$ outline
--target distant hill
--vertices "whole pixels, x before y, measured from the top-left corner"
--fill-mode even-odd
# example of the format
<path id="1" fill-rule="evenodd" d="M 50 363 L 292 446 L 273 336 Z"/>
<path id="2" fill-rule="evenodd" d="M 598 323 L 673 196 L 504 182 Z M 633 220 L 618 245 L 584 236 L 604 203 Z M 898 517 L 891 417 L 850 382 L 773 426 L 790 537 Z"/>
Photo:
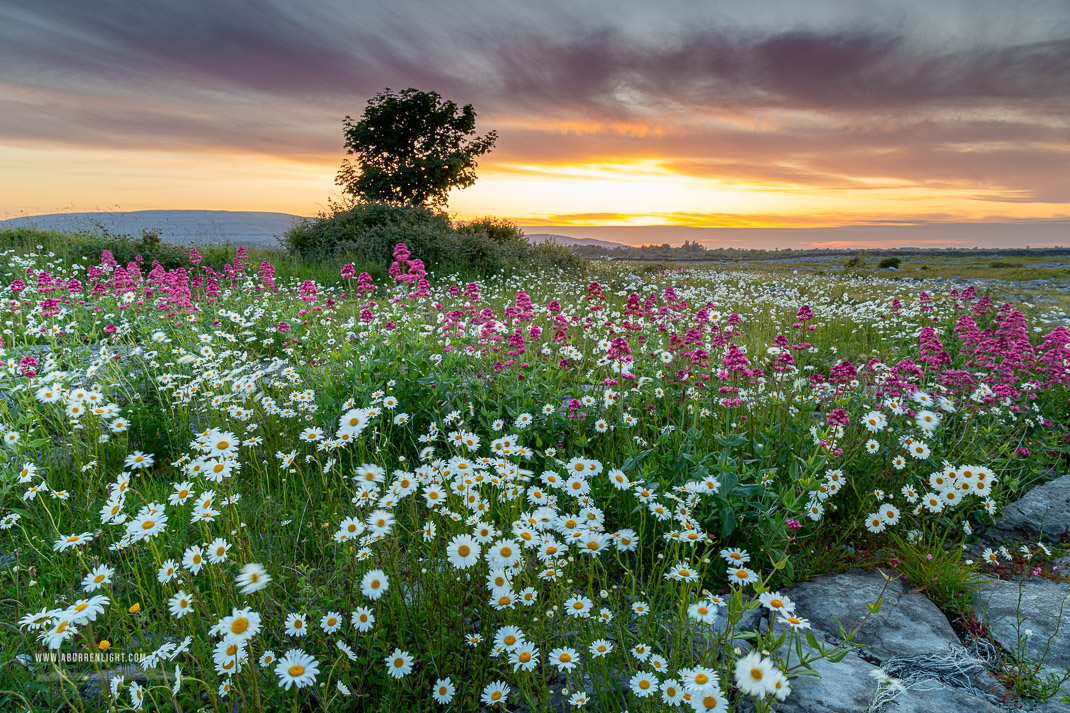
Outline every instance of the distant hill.
<path id="1" fill-rule="evenodd" d="M 230 243 L 251 246 L 275 246 L 275 237 L 282 234 L 302 217 L 284 213 L 244 211 L 178 210 L 147 210 L 149 211 L 65 213 L 20 217 L 0 221 L 0 230 L 12 227 L 28 227 L 46 230 L 98 233 L 104 231 L 115 234 L 139 235 L 145 230 L 158 230 L 161 239 L 171 243 L 183 245 L 188 244 Z M 546 233 L 526 233 L 527 240 L 535 244 L 551 241 L 567 246 L 590 246 L 608 249 L 620 247 L 621 243 L 591 238 L 576 238 L 566 235 Z"/>
<path id="2" fill-rule="evenodd" d="M 561 245 L 568 246 L 588 246 L 599 247 L 607 249 L 612 249 L 623 246 L 625 244 L 591 238 L 577 238 L 565 235 L 545 233 L 526 233 L 526 237 L 528 241 L 534 244 L 540 244 L 546 242 L 555 242 Z"/>
<path id="3" fill-rule="evenodd" d="M 274 245 L 276 238 L 302 217 L 283 213 L 242 211 L 178 210 L 148 210 L 150 211 L 69 213 L 22 217 L 0 221 L 0 229 L 11 227 L 24 227 L 71 232 L 108 232 L 117 234 L 140 235 L 143 230 L 158 230 L 162 240 L 177 244 L 190 244 L 227 243 L 254 246 Z"/>

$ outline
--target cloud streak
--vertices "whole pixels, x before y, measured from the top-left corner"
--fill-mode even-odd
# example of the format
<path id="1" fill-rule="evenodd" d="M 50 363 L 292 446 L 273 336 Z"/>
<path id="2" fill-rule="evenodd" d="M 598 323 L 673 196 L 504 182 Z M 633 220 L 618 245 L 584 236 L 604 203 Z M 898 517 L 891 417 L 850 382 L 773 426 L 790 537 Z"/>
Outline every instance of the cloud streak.
<path id="1" fill-rule="evenodd" d="M 763 186 L 763 190 L 860 192 L 911 188 L 972 193 L 975 200 L 1011 204 L 1070 204 L 1070 5 L 1060 2 L 1023 2 L 1012 12 L 995 2 L 805 3 L 741 8 L 729 20 L 696 3 L 669 3 L 656 12 L 646 4 L 546 2 L 522 7 L 473 1 L 430 7 L 423 3 L 317 2 L 303 3 L 202 0 L 163 2 L 11 0 L 0 8 L 0 146 L 97 148 L 206 154 L 249 154 L 327 166 L 341 161 L 341 116 L 359 113 L 368 97 L 384 87 L 416 86 L 476 105 L 482 129 L 499 128 L 499 146 L 483 163 L 483 170 L 517 176 L 535 165 L 552 174 L 557 166 L 654 159 L 663 172 L 699 180 Z"/>

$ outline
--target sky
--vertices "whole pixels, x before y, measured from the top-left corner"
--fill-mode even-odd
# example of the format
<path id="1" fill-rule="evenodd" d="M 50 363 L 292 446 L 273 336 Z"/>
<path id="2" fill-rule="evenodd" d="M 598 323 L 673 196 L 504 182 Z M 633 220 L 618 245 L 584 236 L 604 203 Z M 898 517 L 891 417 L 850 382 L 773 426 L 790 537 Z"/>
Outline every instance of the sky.
<path id="1" fill-rule="evenodd" d="M 257 210 L 316 215 L 338 191 L 333 179 L 344 156 L 342 118 L 359 115 L 370 97 L 384 88 L 432 90 L 476 109 L 478 131 L 497 130 L 497 148 L 480 160 L 476 185 L 451 193 L 449 207 L 459 220 L 493 214 L 540 230 L 637 242 L 641 232 L 609 230 L 623 225 L 763 229 L 786 246 L 835 241 L 850 226 L 908 226 L 901 239 L 923 244 L 969 245 L 970 230 L 940 230 L 941 225 L 1005 225 L 1007 243 L 1053 244 L 1070 241 L 1070 6 L 1066 0 L 983 0 L 732 2 L 589 0 L 490 1 L 218 0 L 5 0 L 0 6 L 0 218 L 72 211 L 170 209 Z M 696 230 L 688 236 L 714 245 L 719 231 Z"/>

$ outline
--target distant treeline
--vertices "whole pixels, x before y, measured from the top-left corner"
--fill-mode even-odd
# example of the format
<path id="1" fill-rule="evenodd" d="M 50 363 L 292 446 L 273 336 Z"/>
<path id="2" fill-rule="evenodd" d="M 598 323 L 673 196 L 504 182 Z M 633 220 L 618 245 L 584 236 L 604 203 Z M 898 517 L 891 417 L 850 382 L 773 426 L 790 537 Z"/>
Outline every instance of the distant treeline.
<path id="1" fill-rule="evenodd" d="M 821 248 L 768 250 L 764 249 L 718 248 L 707 248 L 697 242 L 685 241 L 681 246 L 672 246 L 668 244 L 636 246 L 622 246 L 614 248 L 586 245 L 569 246 L 574 253 L 584 258 L 604 258 L 626 260 L 655 260 L 720 261 L 773 260 L 796 261 L 811 258 L 832 258 L 858 256 L 861 252 L 855 248 Z M 867 248 L 862 251 L 867 259 L 922 257 L 954 257 L 981 258 L 1070 256 L 1070 247 L 1020 248 L 934 248 L 900 247 L 896 248 Z"/>

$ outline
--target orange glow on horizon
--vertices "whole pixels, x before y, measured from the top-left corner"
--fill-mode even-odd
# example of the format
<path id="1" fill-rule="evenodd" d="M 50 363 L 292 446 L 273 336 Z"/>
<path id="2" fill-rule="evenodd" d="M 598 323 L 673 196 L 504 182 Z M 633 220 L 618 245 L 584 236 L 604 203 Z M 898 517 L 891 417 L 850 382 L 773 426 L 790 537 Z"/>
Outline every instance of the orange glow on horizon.
<path id="1" fill-rule="evenodd" d="M 874 223 L 969 222 L 1057 219 L 1070 214 L 1070 203 L 1029 202 L 999 189 L 965 182 L 926 186 L 893 179 L 853 178 L 853 185 L 838 187 L 808 185 L 800 181 L 764 181 L 688 174 L 677 161 L 652 157 L 607 157 L 585 162 L 482 162 L 474 187 L 451 193 L 449 211 L 459 220 L 495 215 L 526 226 L 671 226 L 753 228 L 823 228 Z M 115 212 L 153 209 L 258 210 L 313 216 L 326 208 L 329 198 L 340 196 L 334 180 L 339 161 L 320 157 L 286 158 L 246 153 L 180 153 L 157 151 L 0 146 L 0 217 L 105 210 Z"/>

